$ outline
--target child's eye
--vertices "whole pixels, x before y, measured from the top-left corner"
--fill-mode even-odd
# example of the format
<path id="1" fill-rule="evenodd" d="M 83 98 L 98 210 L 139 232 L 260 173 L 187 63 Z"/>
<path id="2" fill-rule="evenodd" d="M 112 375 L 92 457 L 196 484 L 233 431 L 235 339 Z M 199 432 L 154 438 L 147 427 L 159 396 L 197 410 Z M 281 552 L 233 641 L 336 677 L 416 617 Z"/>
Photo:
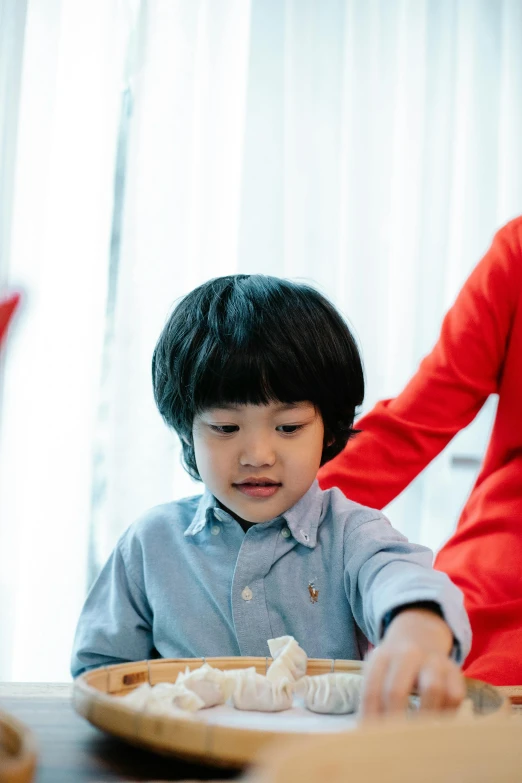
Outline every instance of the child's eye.
<path id="1" fill-rule="evenodd" d="M 303 425 L 281 425 L 276 428 L 276 430 L 285 434 L 292 434 L 296 432 L 301 429 Z"/>
<path id="2" fill-rule="evenodd" d="M 211 430 L 217 433 L 222 434 L 231 434 L 239 430 L 239 427 L 236 425 L 210 425 Z"/>

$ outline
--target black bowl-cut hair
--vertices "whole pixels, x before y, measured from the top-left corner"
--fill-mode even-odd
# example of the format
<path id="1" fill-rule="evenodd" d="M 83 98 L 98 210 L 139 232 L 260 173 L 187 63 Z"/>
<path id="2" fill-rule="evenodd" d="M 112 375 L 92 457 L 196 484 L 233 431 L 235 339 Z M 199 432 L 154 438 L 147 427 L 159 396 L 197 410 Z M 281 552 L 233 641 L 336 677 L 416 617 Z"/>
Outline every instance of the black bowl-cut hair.
<path id="1" fill-rule="evenodd" d="M 312 287 L 270 276 L 237 274 L 210 280 L 184 297 L 173 310 L 158 340 L 152 359 L 152 376 L 156 405 L 165 422 L 175 429 L 181 439 L 185 466 L 191 476 L 200 480 L 194 452 L 192 430 L 195 416 L 206 409 L 227 404 L 267 404 L 274 400 L 285 403 L 308 401 L 314 404 L 322 416 L 325 432 L 321 465 L 339 454 L 354 433 L 353 424 L 357 406 L 361 406 L 364 395 L 364 375 L 358 348 L 347 324 L 329 301 Z"/>

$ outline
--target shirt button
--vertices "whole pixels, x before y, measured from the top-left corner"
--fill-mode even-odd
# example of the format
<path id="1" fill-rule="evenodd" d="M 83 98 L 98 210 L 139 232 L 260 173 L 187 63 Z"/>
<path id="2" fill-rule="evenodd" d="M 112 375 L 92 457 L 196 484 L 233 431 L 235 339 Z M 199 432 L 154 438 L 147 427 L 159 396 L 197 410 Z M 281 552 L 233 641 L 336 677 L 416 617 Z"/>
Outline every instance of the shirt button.
<path id="1" fill-rule="evenodd" d="M 242 592 L 241 595 L 243 599 L 243 600 L 248 601 L 252 600 L 253 594 L 249 587 L 245 587 Z"/>
<path id="2" fill-rule="evenodd" d="M 221 531 L 221 529 L 219 525 L 213 525 L 211 528 L 211 534 L 215 536 L 219 535 Z"/>
<path id="3" fill-rule="evenodd" d="M 284 538 L 289 538 L 291 535 L 290 530 L 286 527 L 282 529 L 282 533 L 281 533 Z"/>

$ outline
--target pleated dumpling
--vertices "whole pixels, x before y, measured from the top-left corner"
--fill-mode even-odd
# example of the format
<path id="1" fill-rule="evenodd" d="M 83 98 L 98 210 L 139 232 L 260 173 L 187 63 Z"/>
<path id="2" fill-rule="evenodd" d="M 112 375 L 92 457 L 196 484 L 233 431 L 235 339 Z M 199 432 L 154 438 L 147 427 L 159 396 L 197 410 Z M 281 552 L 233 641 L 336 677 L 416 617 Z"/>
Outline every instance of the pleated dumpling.
<path id="1" fill-rule="evenodd" d="M 204 702 L 193 692 L 180 684 L 162 682 L 151 687 L 147 682 L 120 698 L 124 702 L 135 709 L 158 714 L 168 714 L 179 710 L 193 712 L 200 710 L 204 707 Z"/>
<path id="2" fill-rule="evenodd" d="M 228 699 L 232 692 L 233 688 L 233 682 L 227 677 L 227 673 L 213 667 L 206 662 L 202 666 L 191 671 L 187 668 L 184 672 L 179 672 L 176 682 L 196 694 L 203 702 L 205 708 L 211 707 L 223 704 Z"/>
<path id="3" fill-rule="evenodd" d="M 276 712 L 292 708 L 293 698 L 293 684 L 287 678 L 275 683 L 263 675 L 257 673 L 254 668 L 226 673 L 233 676 L 232 702 L 235 708 L 241 710 L 250 710 L 266 712 Z"/>
<path id="4" fill-rule="evenodd" d="M 355 713 L 359 708 L 361 699 L 362 677 L 357 674 L 339 672 L 313 676 L 305 676 L 296 683 L 295 694 L 303 699 L 306 708 L 317 713 L 338 714 Z"/>
<path id="5" fill-rule="evenodd" d="M 277 638 L 268 640 L 268 646 L 273 660 L 266 675 L 269 680 L 273 682 L 278 682 L 285 679 L 291 682 L 295 682 L 305 675 L 307 667 L 308 658 L 305 652 L 299 645 L 297 641 L 291 636 L 284 636 Z"/>

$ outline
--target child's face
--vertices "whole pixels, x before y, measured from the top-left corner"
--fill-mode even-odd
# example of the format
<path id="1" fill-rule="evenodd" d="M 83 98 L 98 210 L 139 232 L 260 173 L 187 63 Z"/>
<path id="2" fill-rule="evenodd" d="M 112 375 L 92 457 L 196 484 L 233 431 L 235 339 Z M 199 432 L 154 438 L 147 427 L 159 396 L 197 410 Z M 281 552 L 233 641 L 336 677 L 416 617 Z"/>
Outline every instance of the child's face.
<path id="1" fill-rule="evenodd" d="M 244 405 L 207 409 L 195 418 L 193 428 L 194 449 L 198 471 L 206 487 L 229 511 L 246 521 L 256 523 L 270 520 L 287 511 L 307 492 L 314 480 L 320 464 L 323 448 L 324 427 L 321 415 L 311 402 L 302 402 L 294 404 L 272 403 L 266 405 Z"/>

